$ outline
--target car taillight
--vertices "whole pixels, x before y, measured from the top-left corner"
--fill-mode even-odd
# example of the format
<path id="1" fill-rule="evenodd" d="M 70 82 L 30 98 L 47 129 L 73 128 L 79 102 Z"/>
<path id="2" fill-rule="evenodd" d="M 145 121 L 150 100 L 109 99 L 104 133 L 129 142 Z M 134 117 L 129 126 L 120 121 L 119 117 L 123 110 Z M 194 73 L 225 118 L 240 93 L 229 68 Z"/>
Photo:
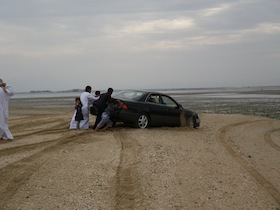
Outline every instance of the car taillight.
<path id="1" fill-rule="evenodd" d="M 122 109 L 124 110 L 128 110 L 128 108 L 126 104 L 122 104 Z"/>

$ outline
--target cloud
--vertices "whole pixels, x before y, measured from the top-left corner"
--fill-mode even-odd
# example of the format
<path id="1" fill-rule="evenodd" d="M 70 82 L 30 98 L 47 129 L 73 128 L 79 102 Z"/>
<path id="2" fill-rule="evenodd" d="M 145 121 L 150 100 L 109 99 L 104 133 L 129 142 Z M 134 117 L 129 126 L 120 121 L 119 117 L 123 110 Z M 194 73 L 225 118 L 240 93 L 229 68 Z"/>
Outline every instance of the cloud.
<path id="1" fill-rule="evenodd" d="M 208 46 L 228 45 L 229 44 L 247 42 L 257 42 L 263 39 L 264 34 L 271 34 L 269 35 L 275 34 L 280 36 L 280 23 L 263 23 L 257 25 L 254 27 L 247 29 L 220 31 L 208 31 L 198 36 L 181 37 L 181 39 L 171 40 L 161 40 L 157 41 L 152 45 L 146 48 L 157 50 L 155 49 L 167 51 L 174 50 L 196 50 L 199 48 L 205 48 Z"/>
<path id="2" fill-rule="evenodd" d="M 131 22 L 127 24 L 124 28 L 119 30 L 122 33 L 128 34 L 157 33 L 161 33 L 173 31 L 189 29 L 193 27 L 195 25 L 193 20 L 191 19 L 183 18 L 179 18 L 177 19 L 163 19 L 153 20 L 138 22 Z"/>
<path id="3" fill-rule="evenodd" d="M 219 7 L 209 8 L 202 10 L 200 14 L 202 15 L 200 16 L 208 17 L 216 15 L 223 13 L 232 8 L 231 5 L 232 4 L 225 4 L 218 6 Z"/>
<path id="4" fill-rule="evenodd" d="M 230 12 L 237 8 L 246 8 L 245 6 L 249 4 L 255 3 L 254 2 L 254 0 L 236 0 L 238 1 L 233 1 L 229 3 L 219 3 L 213 7 L 209 7 L 205 9 L 200 10 L 199 14 L 203 17 L 207 17 L 208 18 L 212 16 L 216 16 L 225 14 L 226 12 Z"/>
<path id="5" fill-rule="evenodd" d="M 157 0 L 153 1 L 147 0 L 139 1 L 135 0 L 101 1 L 84 0 L 80 1 L 72 0 L 43 0 L 39 1 L 29 0 L 24 1 L 16 0 L 0 0 L 0 58 L 1 68 L 6 69 L 5 75 L 25 77 L 25 72 L 40 79 L 41 74 L 49 74 L 50 79 L 59 73 L 68 80 L 73 81 L 72 75 L 79 69 L 85 70 L 84 74 L 90 74 L 92 66 L 97 71 L 98 77 L 107 78 L 111 75 L 117 75 L 110 79 L 115 84 L 128 84 L 127 78 L 118 78 L 119 72 L 140 72 L 135 80 L 131 76 L 129 84 L 135 84 L 138 80 L 145 81 L 141 77 L 152 71 L 154 75 L 161 75 L 161 70 L 176 69 L 166 77 L 162 76 L 163 84 L 168 84 L 172 75 L 184 70 L 187 62 L 188 69 L 201 69 L 199 76 L 195 70 L 187 73 L 199 80 L 203 70 L 216 71 L 216 76 L 226 68 L 230 70 L 241 69 L 242 65 L 252 72 L 258 67 L 261 72 L 260 61 L 266 60 L 262 66 L 268 65 L 271 71 L 279 71 L 279 45 L 280 29 L 279 2 L 275 0 L 268 2 L 261 0 L 240 0 L 234 1 L 216 0 L 210 1 L 206 0 L 188 1 L 183 0 L 165 1 Z M 185 84 L 184 78 L 176 78 L 175 85 L 180 84 Z M 91 80 L 91 78 L 80 78 L 80 84 Z M 228 76 L 221 73 L 221 81 Z M 56 86 L 66 85 L 66 81 Z M 227 59 L 220 60 L 221 55 Z M 101 85 L 105 82 L 97 80 Z M 247 54 L 248 49 L 253 53 Z M 19 67 L 22 71 L 16 71 Z M 244 55 L 248 56 L 244 60 Z M 213 64 L 213 68 L 208 67 Z M 253 79 L 248 77 L 248 81 Z"/>

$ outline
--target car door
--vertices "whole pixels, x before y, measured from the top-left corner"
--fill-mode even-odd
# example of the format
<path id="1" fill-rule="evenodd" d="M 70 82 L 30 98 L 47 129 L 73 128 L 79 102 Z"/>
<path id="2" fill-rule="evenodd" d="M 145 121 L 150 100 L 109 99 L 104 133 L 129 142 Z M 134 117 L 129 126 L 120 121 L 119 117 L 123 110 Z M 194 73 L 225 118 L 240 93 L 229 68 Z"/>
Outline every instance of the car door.
<path id="1" fill-rule="evenodd" d="M 161 95 L 162 106 L 165 107 L 165 113 L 164 118 L 166 119 L 163 121 L 168 123 L 168 125 L 180 125 L 180 117 L 182 113 L 182 111 L 177 103 L 170 97 L 166 95 Z"/>
<path id="2" fill-rule="evenodd" d="M 178 105 L 172 98 L 165 95 L 157 94 L 152 94 L 147 98 L 147 103 L 149 103 L 149 107 L 151 120 L 152 125 L 179 125 L 180 123 L 180 117 L 181 111 L 178 106 Z"/>
<path id="3" fill-rule="evenodd" d="M 167 107 L 162 104 L 162 100 L 160 95 L 158 94 L 152 93 L 154 94 L 150 94 L 146 102 L 149 107 L 149 113 L 151 121 L 151 124 L 155 126 L 156 125 L 162 125 L 163 123 L 167 124 L 168 120 L 166 117 L 167 115 Z"/>

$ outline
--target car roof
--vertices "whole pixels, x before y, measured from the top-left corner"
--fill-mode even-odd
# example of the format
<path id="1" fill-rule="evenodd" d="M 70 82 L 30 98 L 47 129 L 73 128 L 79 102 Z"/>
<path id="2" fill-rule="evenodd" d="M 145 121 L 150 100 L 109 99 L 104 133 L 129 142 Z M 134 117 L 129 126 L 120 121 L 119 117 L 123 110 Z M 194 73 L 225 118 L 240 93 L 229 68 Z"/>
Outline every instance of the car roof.
<path id="1" fill-rule="evenodd" d="M 148 96 L 152 94 L 165 95 L 167 94 L 163 94 L 155 91 L 145 90 L 138 90 L 132 89 L 128 89 L 126 90 L 121 90 L 114 93 L 112 97 L 120 98 L 128 100 L 131 99 L 129 100 L 145 101 Z M 141 93 L 142 95 L 142 96 L 136 99 L 129 98 L 123 97 L 124 95 L 123 96 L 121 95 L 125 93 Z"/>
<path id="2" fill-rule="evenodd" d="M 141 93 L 149 95 L 150 94 L 154 94 L 165 95 L 169 96 L 169 94 L 162 93 L 158 91 L 148 90 L 144 90 L 130 89 L 126 89 L 124 90 L 120 90 L 116 92 L 141 92 Z"/>
<path id="3" fill-rule="evenodd" d="M 147 94 L 157 94 L 166 95 L 162 93 L 157 91 L 149 90 L 143 90 L 131 89 L 127 89 L 125 90 L 120 90 L 120 93 L 122 91 L 123 92 L 128 91 L 126 92 L 130 91 L 141 92 Z"/>

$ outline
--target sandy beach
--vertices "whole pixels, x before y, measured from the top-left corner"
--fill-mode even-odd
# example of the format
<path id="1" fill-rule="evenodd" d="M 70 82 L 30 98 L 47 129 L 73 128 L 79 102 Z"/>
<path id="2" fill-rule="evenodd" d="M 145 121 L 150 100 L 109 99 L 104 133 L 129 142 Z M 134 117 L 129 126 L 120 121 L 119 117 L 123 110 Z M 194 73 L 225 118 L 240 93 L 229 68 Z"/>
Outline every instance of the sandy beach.
<path id="1" fill-rule="evenodd" d="M 234 114 L 200 114 L 202 123 L 200 128 L 194 129 L 183 127 L 173 128 L 167 127 L 143 129 L 137 129 L 119 126 L 107 132 L 95 132 L 91 130 L 76 131 L 67 129 L 73 113 L 70 109 L 20 107 L 19 104 L 11 107 L 9 124 L 10 129 L 14 136 L 14 141 L 0 141 L 0 209 L 16 210 L 49 209 L 123 210 L 132 209 L 178 210 L 193 209 L 280 209 L 280 120 L 267 118 Z M 91 116 L 91 124 L 95 118 Z"/>

